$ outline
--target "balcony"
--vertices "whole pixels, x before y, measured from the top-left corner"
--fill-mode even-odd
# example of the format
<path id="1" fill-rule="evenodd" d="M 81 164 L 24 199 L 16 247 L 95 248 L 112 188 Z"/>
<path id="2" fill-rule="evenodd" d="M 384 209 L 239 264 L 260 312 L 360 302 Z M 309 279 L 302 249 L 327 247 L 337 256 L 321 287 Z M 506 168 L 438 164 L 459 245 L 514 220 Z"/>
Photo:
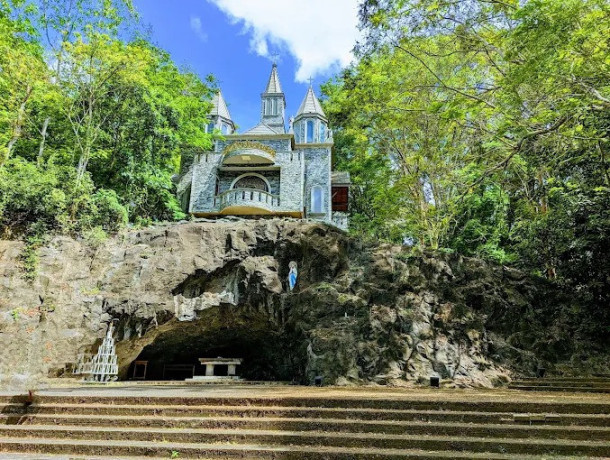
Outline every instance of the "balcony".
<path id="1" fill-rule="evenodd" d="M 229 190 L 216 196 L 214 204 L 221 214 L 232 215 L 253 215 L 270 214 L 279 210 L 280 202 L 279 196 L 273 195 L 262 190 L 256 189 L 240 188 Z"/>

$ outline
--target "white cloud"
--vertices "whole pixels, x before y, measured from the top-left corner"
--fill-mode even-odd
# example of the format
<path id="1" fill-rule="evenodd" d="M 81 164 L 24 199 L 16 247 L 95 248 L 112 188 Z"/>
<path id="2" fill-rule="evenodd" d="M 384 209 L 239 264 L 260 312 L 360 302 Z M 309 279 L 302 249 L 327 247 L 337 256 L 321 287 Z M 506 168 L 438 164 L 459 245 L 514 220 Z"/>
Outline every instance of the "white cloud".
<path id="1" fill-rule="evenodd" d="M 348 66 L 353 59 L 352 50 L 359 36 L 358 26 L 358 0 L 207 0 L 220 8 L 235 22 L 244 24 L 246 32 L 251 35 L 251 49 L 261 56 L 269 57 L 272 52 L 290 52 L 297 60 L 299 65 L 295 79 L 304 83 L 310 76 L 323 75 L 339 66 Z"/>
<path id="2" fill-rule="evenodd" d="M 201 18 L 195 16 L 191 16 L 190 21 L 190 25 L 191 29 L 198 37 L 201 41 L 206 42 L 208 38 L 207 34 L 204 32 L 202 24 Z"/>

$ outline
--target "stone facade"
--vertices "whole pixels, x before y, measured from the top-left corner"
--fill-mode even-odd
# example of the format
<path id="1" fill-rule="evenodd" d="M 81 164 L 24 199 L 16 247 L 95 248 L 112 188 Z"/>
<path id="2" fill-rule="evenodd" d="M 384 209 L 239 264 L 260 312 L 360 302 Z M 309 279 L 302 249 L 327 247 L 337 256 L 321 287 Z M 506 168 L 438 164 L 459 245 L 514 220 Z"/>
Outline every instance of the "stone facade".
<path id="1" fill-rule="evenodd" d="M 285 127 L 285 97 L 280 85 L 277 68 L 274 64 L 267 88 L 261 97 L 261 121 L 257 126 L 242 134 L 236 133 L 223 134 L 215 142 L 213 151 L 197 154 L 192 164 L 178 180 L 178 194 L 185 211 L 199 217 L 213 217 L 226 215 L 259 216 L 288 216 L 300 218 L 309 218 L 330 223 L 345 229 L 348 225 L 346 214 L 337 219 L 333 218 L 333 190 L 331 166 L 333 139 L 323 110 L 310 86 L 297 116 L 291 122 L 287 133 Z M 214 100 L 215 108 L 212 113 L 210 126 L 219 126 L 219 116 L 222 122 L 234 126 L 222 96 L 219 92 Z"/>

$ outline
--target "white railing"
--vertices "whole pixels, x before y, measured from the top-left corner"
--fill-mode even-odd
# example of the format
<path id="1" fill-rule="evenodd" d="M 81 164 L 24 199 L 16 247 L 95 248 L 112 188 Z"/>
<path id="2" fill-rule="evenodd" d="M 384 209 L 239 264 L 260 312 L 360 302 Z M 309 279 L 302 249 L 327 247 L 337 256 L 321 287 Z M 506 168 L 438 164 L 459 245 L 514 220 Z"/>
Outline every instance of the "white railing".
<path id="1" fill-rule="evenodd" d="M 215 197 L 214 204 L 220 211 L 228 207 L 237 205 L 242 206 L 249 206 L 266 209 L 270 211 L 279 206 L 280 204 L 280 200 L 279 196 L 273 195 L 262 190 L 241 188 L 229 190 L 220 194 Z"/>

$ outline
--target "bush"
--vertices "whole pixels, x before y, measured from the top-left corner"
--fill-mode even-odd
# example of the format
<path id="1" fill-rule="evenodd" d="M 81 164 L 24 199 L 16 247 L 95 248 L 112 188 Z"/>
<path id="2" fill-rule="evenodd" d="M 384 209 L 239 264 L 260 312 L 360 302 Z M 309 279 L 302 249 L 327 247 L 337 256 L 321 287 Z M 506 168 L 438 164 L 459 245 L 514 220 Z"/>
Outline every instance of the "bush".
<path id="1" fill-rule="evenodd" d="M 100 227 L 109 232 L 116 232 L 126 225 L 128 220 L 128 214 L 126 208 L 120 204 L 117 194 L 112 190 L 106 190 L 102 189 L 97 191 L 92 197 L 91 214 L 93 224 Z"/>
<path id="2" fill-rule="evenodd" d="M 25 235 L 41 235 L 48 232 L 56 232 L 78 234 L 99 227 L 106 232 L 116 232 L 127 223 L 127 210 L 121 205 L 115 192 L 107 190 L 94 191 L 94 186 L 89 176 L 85 175 L 81 181 L 77 181 L 74 167 L 54 164 L 52 160 L 45 166 L 41 167 L 22 158 L 17 157 L 8 161 L 0 171 L 0 234 L 9 237 Z"/>

